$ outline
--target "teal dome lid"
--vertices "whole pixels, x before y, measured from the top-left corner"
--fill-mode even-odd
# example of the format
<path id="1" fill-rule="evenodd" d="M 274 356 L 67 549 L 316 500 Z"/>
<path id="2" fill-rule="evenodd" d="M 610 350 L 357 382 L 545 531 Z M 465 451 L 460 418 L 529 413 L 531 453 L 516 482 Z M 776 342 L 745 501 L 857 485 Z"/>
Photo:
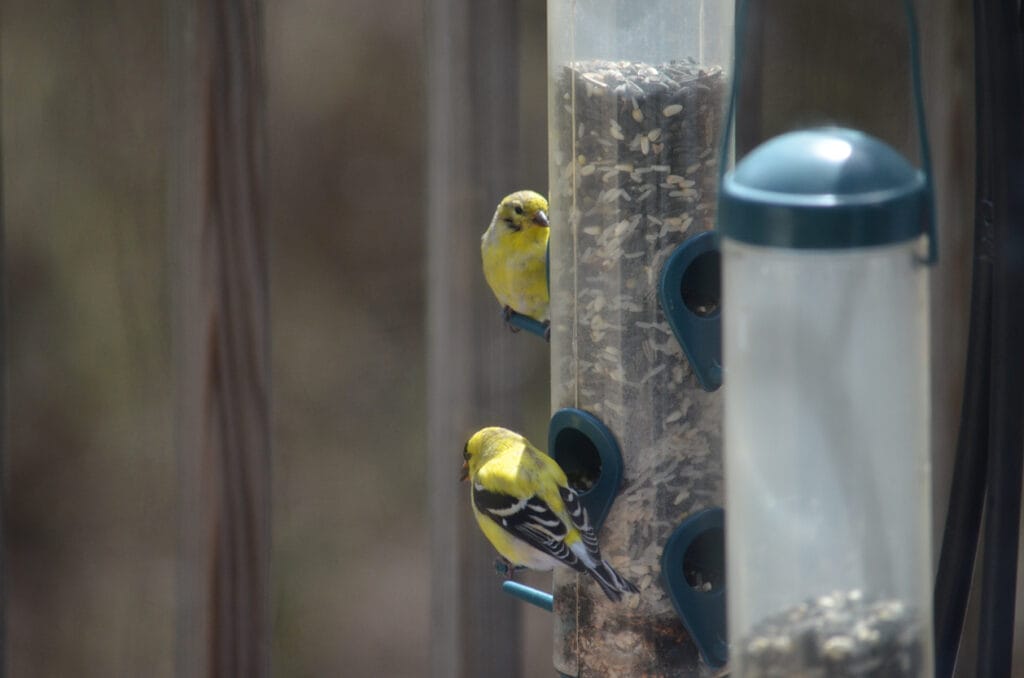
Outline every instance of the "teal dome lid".
<path id="1" fill-rule="evenodd" d="M 802 249 L 841 249 L 889 244 L 914 239 L 926 231 L 928 200 L 925 175 L 884 142 L 856 130 L 830 127 L 790 132 L 771 139 L 750 152 L 723 180 L 719 204 L 719 230 L 724 237 L 755 245 Z"/>

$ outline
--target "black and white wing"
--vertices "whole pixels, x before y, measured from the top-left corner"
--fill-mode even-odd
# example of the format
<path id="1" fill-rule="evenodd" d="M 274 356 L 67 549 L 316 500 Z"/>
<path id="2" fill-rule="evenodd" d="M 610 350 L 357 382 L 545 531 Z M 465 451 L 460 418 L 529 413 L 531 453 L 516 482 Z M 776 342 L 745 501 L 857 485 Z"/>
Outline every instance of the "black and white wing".
<path id="1" fill-rule="evenodd" d="M 576 553 L 564 543 L 570 529 L 544 501 L 535 495 L 527 498 L 517 498 L 506 494 L 489 491 L 479 484 L 474 482 L 472 493 L 472 500 L 478 511 L 492 520 L 515 537 L 573 569 L 584 572 L 588 569 Z"/>
<path id="2" fill-rule="evenodd" d="M 595 531 L 591 524 L 587 510 L 579 501 L 578 497 L 574 491 L 568 488 L 559 487 L 560 494 L 571 520 L 581 535 L 581 543 L 585 549 L 584 560 L 584 566 L 599 584 L 610 600 L 620 601 L 622 592 L 638 593 L 634 585 L 619 574 L 601 555 Z"/>
<path id="3" fill-rule="evenodd" d="M 564 543 L 570 529 L 544 501 L 535 496 L 520 499 L 509 495 L 489 491 L 474 482 L 472 494 L 473 502 L 478 511 L 492 520 L 514 536 L 575 570 L 592 575 L 610 600 L 620 601 L 622 592 L 637 592 L 635 586 L 616 572 L 601 556 L 596 536 L 585 507 L 580 502 L 575 492 L 568 488 L 560 487 L 559 492 L 570 518 L 580 535 L 580 540 L 570 547 Z"/>
<path id="4" fill-rule="evenodd" d="M 581 504 L 575 491 L 566 487 L 559 487 L 559 493 L 566 508 L 567 513 L 580 534 L 586 553 L 590 560 L 588 566 L 593 567 L 602 560 L 596 535 L 593 527 L 590 522 L 589 515 L 585 507 Z"/>

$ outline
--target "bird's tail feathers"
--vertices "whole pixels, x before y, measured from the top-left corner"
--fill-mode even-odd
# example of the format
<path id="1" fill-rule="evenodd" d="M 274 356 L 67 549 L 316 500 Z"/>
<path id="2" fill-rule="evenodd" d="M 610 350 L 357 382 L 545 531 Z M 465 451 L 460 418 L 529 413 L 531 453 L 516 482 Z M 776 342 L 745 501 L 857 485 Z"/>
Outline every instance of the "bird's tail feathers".
<path id="1" fill-rule="evenodd" d="M 601 561 L 597 567 L 589 570 L 590 573 L 598 583 L 608 598 L 614 602 L 620 602 L 622 593 L 638 593 L 638 589 L 630 582 L 624 578 L 606 561 Z"/>

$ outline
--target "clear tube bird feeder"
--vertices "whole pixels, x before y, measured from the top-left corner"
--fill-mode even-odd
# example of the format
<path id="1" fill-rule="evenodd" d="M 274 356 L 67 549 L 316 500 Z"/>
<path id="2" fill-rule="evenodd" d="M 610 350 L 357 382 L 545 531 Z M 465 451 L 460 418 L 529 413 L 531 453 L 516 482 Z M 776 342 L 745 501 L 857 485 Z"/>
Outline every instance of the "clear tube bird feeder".
<path id="1" fill-rule="evenodd" d="M 729 388 L 725 396 L 729 621 L 735 675 L 749 678 L 813 675 L 912 677 L 931 676 L 931 587 L 927 264 L 920 229 L 927 194 L 922 176 L 887 146 L 858 132 L 836 128 L 788 133 L 761 146 L 741 162 L 725 183 L 722 210 L 724 352 Z"/>
<path id="2" fill-rule="evenodd" d="M 663 587 L 659 559 L 670 534 L 684 517 L 708 506 L 721 506 L 722 470 L 718 395 L 703 390 L 662 311 L 657 288 L 664 264 L 683 240 L 714 227 L 719 142 L 732 40 L 732 2 L 704 0 L 552 0 L 548 3 L 549 133 L 551 232 L 552 407 L 575 407 L 593 414 L 608 427 L 620 446 L 625 470 L 621 489 L 599 535 L 606 558 L 641 590 L 618 604 L 607 602 L 597 587 L 568 573 L 555 574 L 555 666 L 564 675 L 702 675 L 705 670 Z M 579 472 L 575 480 L 582 491 L 594 480 Z M 717 312 L 717 299 L 710 299 L 707 312 Z"/>
<path id="3" fill-rule="evenodd" d="M 767 678 L 775 676 L 926 677 L 933 675 L 928 270 L 937 253 L 930 167 L 912 5 L 907 1 L 912 76 L 922 170 L 917 169 L 886 143 L 849 127 L 826 127 L 789 132 L 765 142 L 742 158 L 722 182 L 719 219 L 722 259 L 723 351 L 728 387 L 724 400 L 729 603 L 728 612 L 733 675 L 743 678 Z"/>

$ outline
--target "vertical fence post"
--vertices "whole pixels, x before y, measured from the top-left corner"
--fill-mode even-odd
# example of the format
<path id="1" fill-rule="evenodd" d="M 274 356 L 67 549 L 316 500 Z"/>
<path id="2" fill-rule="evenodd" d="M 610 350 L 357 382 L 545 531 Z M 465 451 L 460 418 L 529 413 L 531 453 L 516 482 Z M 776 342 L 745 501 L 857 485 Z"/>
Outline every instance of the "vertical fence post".
<path id="1" fill-rule="evenodd" d="M 6 543 L 6 511 L 2 509 L 6 505 L 7 463 L 9 444 L 7 344 L 7 275 L 5 209 L 3 188 L 4 184 L 3 140 L 0 132 L 0 600 L 8 601 L 7 569 L 4 544 Z M 0 678 L 6 675 L 7 657 L 7 623 L 6 604 L 0 606 Z M 3 101 L 3 87 L 0 81 L 0 105 Z"/>
<path id="2" fill-rule="evenodd" d="M 265 157 L 261 2 L 257 1 L 187 0 L 169 5 L 172 82 L 174 89 L 169 117 L 172 124 L 169 211 L 174 256 L 175 342 L 177 381 L 177 447 L 180 477 L 180 552 L 178 577 L 177 676 L 269 676 L 269 643 L 268 576 L 270 543 L 269 344 L 268 282 L 264 199 Z"/>
<path id="3" fill-rule="evenodd" d="M 495 0 L 441 0 L 425 4 L 427 52 L 427 181 L 428 484 L 431 555 L 431 675 L 438 678 L 519 676 L 522 663 L 521 604 L 502 593 L 493 566 L 496 553 L 480 534 L 471 515 L 467 487 L 457 481 L 463 444 L 477 428 L 494 424 L 517 428 L 536 440 L 542 440 L 543 431 L 522 430 L 525 390 L 532 369 L 546 374 L 546 367 L 537 365 L 543 342 L 525 333 L 511 335 L 501 322 L 499 305 L 488 290 L 481 271 L 480 238 L 503 194 L 530 187 L 519 170 L 520 56 L 518 3 Z"/>

